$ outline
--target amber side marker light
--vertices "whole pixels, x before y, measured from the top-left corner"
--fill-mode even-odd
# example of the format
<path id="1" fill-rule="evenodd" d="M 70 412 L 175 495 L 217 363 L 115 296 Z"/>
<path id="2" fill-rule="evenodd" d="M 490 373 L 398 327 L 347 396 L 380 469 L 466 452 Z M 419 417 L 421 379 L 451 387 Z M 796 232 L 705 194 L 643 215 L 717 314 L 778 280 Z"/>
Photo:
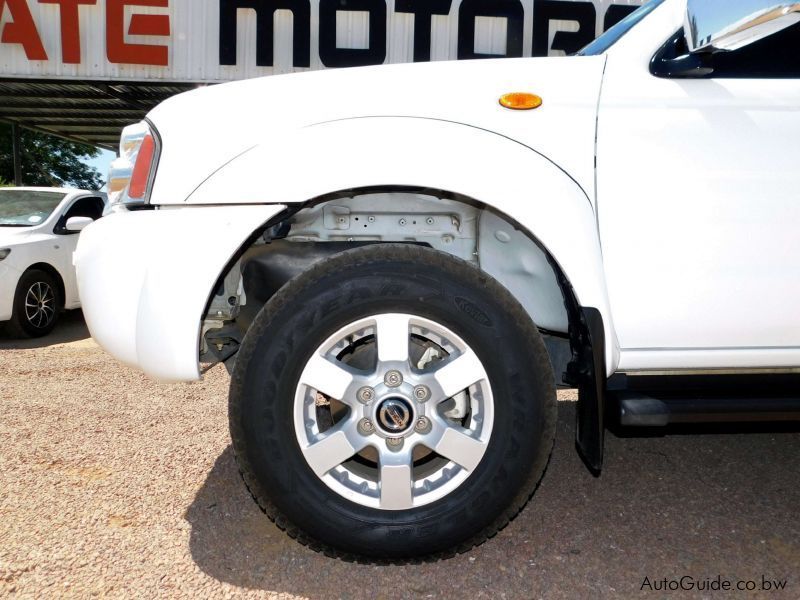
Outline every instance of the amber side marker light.
<path id="1" fill-rule="evenodd" d="M 542 104 L 542 98 L 534 94 L 519 92 L 508 93 L 501 96 L 499 102 L 503 107 L 514 110 L 529 110 L 539 108 Z"/>

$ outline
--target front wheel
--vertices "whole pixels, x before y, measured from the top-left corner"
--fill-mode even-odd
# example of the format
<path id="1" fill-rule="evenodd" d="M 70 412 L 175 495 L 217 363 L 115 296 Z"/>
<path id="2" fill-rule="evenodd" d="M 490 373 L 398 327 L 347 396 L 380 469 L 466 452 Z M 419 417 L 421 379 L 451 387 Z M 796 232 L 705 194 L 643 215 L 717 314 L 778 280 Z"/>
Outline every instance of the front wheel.
<path id="1" fill-rule="evenodd" d="M 541 336 L 521 306 L 495 280 L 465 262 L 434 250 L 407 245 L 383 245 L 355 249 L 327 259 L 288 283 L 263 307 L 245 338 L 236 361 L 231 386 L 229 410 L 232 439 L 243 477 L 258 503 L 275 522 L 300 541 L 330 554 L 378 559 L 408 558 L 466 550 L 495 534 L 518 513 L 530 497 L 544 472 L 554 440 L 556 406 L 552 372 Z"/>
<path id="2" fill-rule="evenodd" d="M 11 333 L 19 337 L 41 337 L 51 332 L 56 325 L 63 302 L 61 296 L 60 289 L 52 275 L 39 269 L 32 269 L 27 271 L 20 277 L 15 294 L 12 312 L 12 318 L 9 324 Z"/>

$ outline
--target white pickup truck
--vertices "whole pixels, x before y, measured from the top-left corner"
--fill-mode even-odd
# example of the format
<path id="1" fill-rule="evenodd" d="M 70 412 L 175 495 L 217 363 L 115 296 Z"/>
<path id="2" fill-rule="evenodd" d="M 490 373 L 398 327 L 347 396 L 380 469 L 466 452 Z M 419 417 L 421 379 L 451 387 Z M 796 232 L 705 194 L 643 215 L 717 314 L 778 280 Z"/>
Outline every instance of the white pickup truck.
<path id="1" fill-rule="evenodd" d="M 590 469 L 600 472 L 604 431 L 608 425 L 656 426 L 688 421 L 797 419 L 800 406 L 796 376 L 800 355 L 800 2 L 773 0 L 651 0 L 575 56 L 402 65 L 287 75 L 200 89 L 168 100 L 123 135 L 121 150 L 135 166 L 114 213 L 84 230 L 75 257 L 81 297 L 91 334 L 110 354 L 166 382 L 197 380 L 201 363 L 224 361 L 232 368 L 229 409 L 232 440 L 244 480 L 265 513 L 297 540 L 334 555 L 384 560 L 462 552 L 492 536 L 522 509 L 542 477 L 554 442 L 557 385 L 578 387 L 577 446 Z"/>

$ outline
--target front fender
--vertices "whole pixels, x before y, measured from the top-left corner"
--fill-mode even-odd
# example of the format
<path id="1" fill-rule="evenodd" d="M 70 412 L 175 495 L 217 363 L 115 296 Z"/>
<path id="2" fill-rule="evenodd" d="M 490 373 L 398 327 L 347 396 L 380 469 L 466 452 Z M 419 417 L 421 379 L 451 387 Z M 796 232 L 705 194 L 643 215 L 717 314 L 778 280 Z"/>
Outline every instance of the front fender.
<path id="1" fill-rule="evenodd" d="M 303 203 L 338 191 L 386 186 L 438 189 L 476 199 L 507 215 L 525 227 L 549 252 L 569 279 L 580 305 L 598 309 L 606 326 L 605 349 L 607 376 L 616 369 L 619 357 L 605 282 L 600 243 L 592 200 L 576 181 L 556 164 L 531 148 L 504 136 L 466 125 L 440 120 L 405 117 L 368 117 L 321 123 L 300 129 L 290 136 L 280 134 L 252 148 L 218 169 L 195 190 L 186 201 L 191 204 L 257 203 L 276 202 L 287 204 Z"/>

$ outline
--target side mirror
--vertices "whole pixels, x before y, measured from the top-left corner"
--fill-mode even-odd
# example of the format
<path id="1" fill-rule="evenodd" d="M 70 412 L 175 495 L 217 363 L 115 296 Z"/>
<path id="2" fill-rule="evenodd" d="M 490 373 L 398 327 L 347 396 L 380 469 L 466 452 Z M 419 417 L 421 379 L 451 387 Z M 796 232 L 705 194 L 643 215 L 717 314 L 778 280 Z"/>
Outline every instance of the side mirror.
<path id="1" fill-rule="evenodd" d="M 780 31 L 800 21 L 800 0 L 728 0 L 713 2 L 706 0 L 687 0 L 687 7 L 685 29 L 689 53 L 724 51 L 736 50 Z"/>
<path id="2" fill-rule="evenodd" d="M 95 221 L 91 217 L 86 217 L 74 216 L 76 217 L 71 217 L 67 220 L 64 228 L 66 232 L 70 233 L 74 233 L 79 232 L 86 228 L 89 225 Z"/>

